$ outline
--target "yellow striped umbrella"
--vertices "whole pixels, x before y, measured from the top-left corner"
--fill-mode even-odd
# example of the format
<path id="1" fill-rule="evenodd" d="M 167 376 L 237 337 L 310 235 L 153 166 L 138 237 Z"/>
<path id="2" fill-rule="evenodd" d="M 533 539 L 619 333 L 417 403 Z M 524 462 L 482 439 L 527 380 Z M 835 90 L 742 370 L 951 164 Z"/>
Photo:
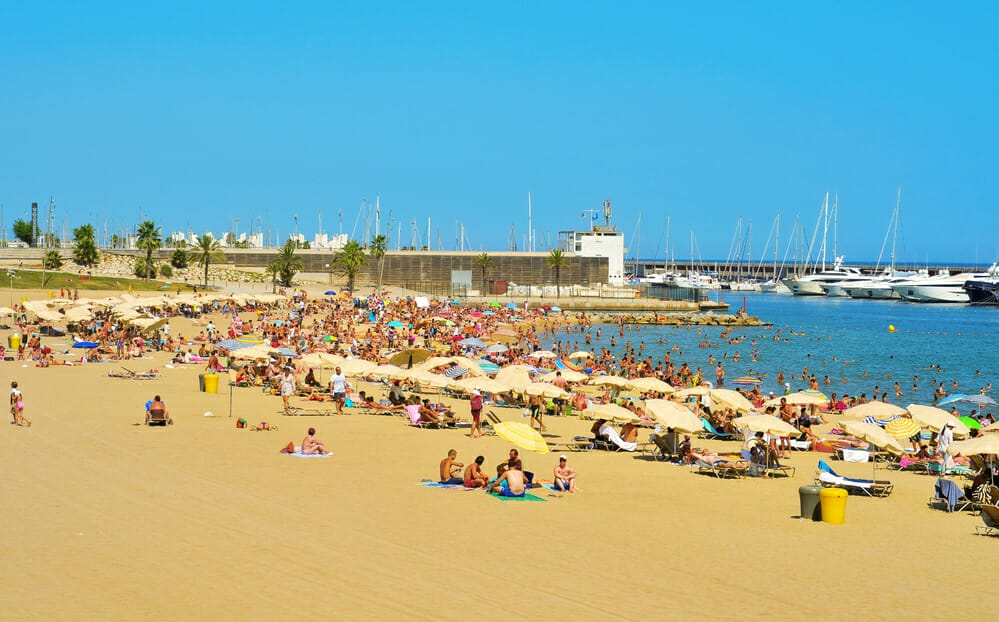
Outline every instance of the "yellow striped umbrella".
<path id="1" fill-rule="evenodd" d="M 898 439 L 909 438 L 921 432 L 921 426 L 910 418 L 906 417 L 898 417 L 886 425 L 884 429 L 891 436 Z"/>
<path id="2" fill-rule="evenodd" d="M 521 422 L 506 421 L 497 424 L 493 426 L 494 431 L 502 438 L 525 450 L 537 453 L 546 454 L 550 452 L 549 448 L 544 439 L 538 431 Z"/>

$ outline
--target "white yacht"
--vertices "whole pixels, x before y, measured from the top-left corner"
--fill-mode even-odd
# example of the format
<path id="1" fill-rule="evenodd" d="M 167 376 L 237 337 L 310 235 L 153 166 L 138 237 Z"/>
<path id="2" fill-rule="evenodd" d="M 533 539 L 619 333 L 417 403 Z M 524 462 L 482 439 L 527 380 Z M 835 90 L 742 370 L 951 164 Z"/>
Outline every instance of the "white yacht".
<path id="1" fill-rule="evenodd" d="M 967 303 L 970 299 L 963 285 L 970 280 L 987 278 L 990 273 L 960 273 L 952 276 L 947 270 L 943 270 L 934 275 L 910 279 L 891 285 L 892 290 L 897 293 L 905 300 L 915 302 Z"/>
<path id="2" fill-rule="evenodd" d="M 781 282 L 795 295 L 812 295 L 816 296 L 825 295 L 844 296 L 848 295 L 839 286 L 855 282 L 866 280 L 870 278 L 862 273 L 859 269 L 842 265 L 844 257 L 838 256 L 835 261 L 833 268 L 812 274 L 784 279 Z"/>
<path id="3" fill-rule="evenodd" d="M 689 272 L 685 275 L 679 275 L 674 278 L 674 282 L 678 287 L 688 289 L 717 290 L 721 289 L 721 283 L 714 275 L 698 272 Z"/>
<path id="4" fill-rule="evenodd" d="M 905 283 L 914 279 L 929 277 L 928 270 L 921 270 L 917 272 L 896 272 L 891 275 L 885 275 L 865 281 L 855 282 L 843 288 L 850 297 L 860 299 L 900 299 L 901 295 L 892 289 L 892 285 Z"/>

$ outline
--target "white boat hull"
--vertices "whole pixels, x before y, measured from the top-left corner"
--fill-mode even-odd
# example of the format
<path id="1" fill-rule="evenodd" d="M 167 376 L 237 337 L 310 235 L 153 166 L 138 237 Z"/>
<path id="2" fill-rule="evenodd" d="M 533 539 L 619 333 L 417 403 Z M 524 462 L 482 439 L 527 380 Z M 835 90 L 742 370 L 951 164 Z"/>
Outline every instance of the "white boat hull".
<path id="1" fill-rule="evenodd" d="M 822 288 L 822 284 L 815 281 L 800 279 L 785 279 L 781 282 L 795 295 L 808 296 L 824 296 L 825 294 Z"/>

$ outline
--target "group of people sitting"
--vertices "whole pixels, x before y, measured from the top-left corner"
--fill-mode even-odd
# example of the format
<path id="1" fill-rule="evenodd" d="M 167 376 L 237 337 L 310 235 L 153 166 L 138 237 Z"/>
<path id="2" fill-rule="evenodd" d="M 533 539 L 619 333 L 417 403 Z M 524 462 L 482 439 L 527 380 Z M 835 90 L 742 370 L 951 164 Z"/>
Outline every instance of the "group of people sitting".
<path id="1" fill-rule="evenodd" d="M 445 458 L 441 460 L 439 467 L 440 484 L 449 485 L 461 485 L 467 488 L 483 488 L 488 492 L 510 497 L 523 497 L 530 488 L 534 486 L 534 473 L 525 471 L 517 449 L 511 449 L 507 460 L 497 465 L 497 476 L 491 480 L 481 469 L 485 459 L 481 454 L 471 463 L 467 465 L 457 461 L 457 451 L 451 448 Z M 568 456 L 560 455 L 558 465 L 554 466 L 552 487 L 557 491 L 576 492 L 576 473 L 574 468 L 568 465 Z"/>

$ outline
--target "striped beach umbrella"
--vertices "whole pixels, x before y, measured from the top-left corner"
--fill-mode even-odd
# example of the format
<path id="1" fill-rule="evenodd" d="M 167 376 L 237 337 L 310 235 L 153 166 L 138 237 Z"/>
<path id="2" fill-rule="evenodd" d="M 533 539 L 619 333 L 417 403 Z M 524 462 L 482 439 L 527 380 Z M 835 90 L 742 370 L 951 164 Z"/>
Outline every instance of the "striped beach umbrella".
<path id="1" fill-rule="evenodd" d="M 910 418 L 904 417 L 898 417 L 889 422 L 885 427 L 885 431 L 891 436 L 897 439 L 909 438 L 921 433 L 921 426 Z"/>
<path id="2" fill-rule="evenodd" d="M 762 384 L 762 379 L 750 376 L 742 376 L 733 380 L 733 383 L 737 385 L 757 385 Z"/>

